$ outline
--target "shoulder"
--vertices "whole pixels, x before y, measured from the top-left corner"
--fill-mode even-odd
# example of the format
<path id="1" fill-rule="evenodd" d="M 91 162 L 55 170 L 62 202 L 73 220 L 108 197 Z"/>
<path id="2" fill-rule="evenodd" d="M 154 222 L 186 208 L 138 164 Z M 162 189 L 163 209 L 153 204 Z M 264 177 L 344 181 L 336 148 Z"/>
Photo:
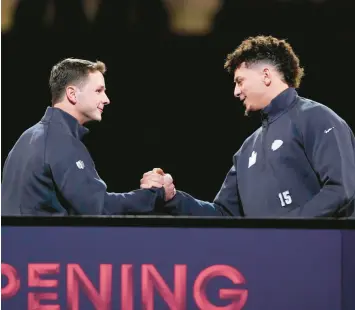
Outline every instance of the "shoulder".
<path id="1" fill-rule="evenodd" d="M 303 97 L 299 97 L 298 104 L 296 107 L 296 111 L 307 121 L 315 121 L 316 123 L 329 120 L 334 120 L 340 122 L 345 122 L 337 113 L 330 108 L 323 104 L 313 100 Z"/>
<path id="2" fill-rule="evenodd" d="M 35 136 L 40 137 L 45 135 L 46 128 L 43 124 L 39 122 L 28 128 L 21 134 L 20 138 L 23 138 Z"/>
<path id="3" fill-rule="evenodd" d="M 15 143 L 13 147 L 13 150 L 19 150 L 17 151 L 23 153 L 30 152 L 35 153 L 40 151 L 43 147 L 45 138 L 45 129 L 42 124 L 38 123 L 23 131 Z"/>
<path id="4" fill-rule="evenodd" d="M 314 130 L 319 130 L 323 131 L 336 126 L 339 127 L 348 128 L 348 126 L 344 119 L 335 112 L 335 111 L 323 104 L 313 100 L 301 97 L 299 97 L 296 105 L 292 112 L 292 117 L 294 121 L 300 129 L 304 132 L 308 132 Z"/>

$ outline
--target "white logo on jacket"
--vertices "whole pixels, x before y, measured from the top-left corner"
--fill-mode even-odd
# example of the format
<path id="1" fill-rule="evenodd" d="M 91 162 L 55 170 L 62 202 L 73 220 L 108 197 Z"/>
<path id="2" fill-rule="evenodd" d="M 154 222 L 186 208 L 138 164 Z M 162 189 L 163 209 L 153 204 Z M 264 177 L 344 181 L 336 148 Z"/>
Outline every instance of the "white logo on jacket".
<path id="1" fill-rule="evenodd" d="M 81 160 L 80 160 L 76 162 L 77 167 L 80 169 L 84 169 L 85 165 L 83 161 Z"/>
<path id="2" fill-rule="evenodd" d="M 249 156 L 249 161 L 248 168 L 249 168 L 256 163 L 257 153 L 258 152 L 253 151 L 250 157 Z"/>
<path id="3" fill-rule="evenodd" d="M 329 132 L 333 129 L 335 128 L 333 127 L 330 128 L 324 131 L 324 133 L 328 133 Z"/>
<path id="4" fill-rule="evenodd" d="M 274 151 L 278 149 L 282 146 L 283 142 L 282 140 L 275 140 L 272 144 L 271 149 Z"/>

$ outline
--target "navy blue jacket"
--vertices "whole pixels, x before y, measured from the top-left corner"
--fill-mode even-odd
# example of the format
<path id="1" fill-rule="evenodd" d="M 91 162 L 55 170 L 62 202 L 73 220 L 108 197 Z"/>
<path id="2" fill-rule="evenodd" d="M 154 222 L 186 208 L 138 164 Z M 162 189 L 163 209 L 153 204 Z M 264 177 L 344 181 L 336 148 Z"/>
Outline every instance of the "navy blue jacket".
<path id="1" fill-rule="evenodd" d="M 23 133 L 10 152 L 4 165 L 1 193 L 1 205 L 2 215 L 36 215 L 43 216 L 58 215 L 62 216 L 69 215 L 134 214 L 146 214 L 152 212 L 156 206 L 164 202 L 164 189 L 138 190 L 127 193 L 108 193 L 104 181 L 99 177 L 92 159 L 81 139 L 89 130 L 80 125 L 75 118 L 60 109 L 48 107 L 44 116 L 41 121 Z"/>
<path id="2" fill-rule="evenodd" d="M 349 216 L 354 212 L 355 184 L 355 141 L 353 133 L 344 120 L 327 107 L 319 103 L 298 96 L 294 88 L 289 88 L 277 96 L 262 112 L 262 126 L 257 130 L 245 141 L 240 149 L 233 157 L 233 165 L 228 173 L 220 190 L 212 203 L 195 199 L 188 194 L 179 191 L 175 197 L 166 204 L 167 211 L 172 214 L 189 215 L 206 215 L 217 216 L 221 215 L 253 217 L 326 217 Z"/>

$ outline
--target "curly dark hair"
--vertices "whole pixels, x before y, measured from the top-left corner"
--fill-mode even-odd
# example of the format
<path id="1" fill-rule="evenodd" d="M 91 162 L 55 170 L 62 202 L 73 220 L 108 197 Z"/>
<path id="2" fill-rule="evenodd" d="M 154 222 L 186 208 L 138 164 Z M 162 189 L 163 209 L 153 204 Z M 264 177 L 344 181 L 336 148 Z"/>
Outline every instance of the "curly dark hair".
<path id="1" fill-rule="evenodd" d="M 299 87 L 301 80 L 304 75 L 304 69 L 300 67 L 300 63 L 290 44 L 283 40 L 281 40 L 271 36 L 258 36 L 254 37 L 250 37 L 242 42 L 236 50 L 228 55 L 224 65 L 224 67 L 229 73 L 233 73 L 244 61 L 246 66 L 263 61 L 271 63 L 283 76 L 283 80 L 287 83 L 289 87 L 293 87 L 295 88 Z"/>

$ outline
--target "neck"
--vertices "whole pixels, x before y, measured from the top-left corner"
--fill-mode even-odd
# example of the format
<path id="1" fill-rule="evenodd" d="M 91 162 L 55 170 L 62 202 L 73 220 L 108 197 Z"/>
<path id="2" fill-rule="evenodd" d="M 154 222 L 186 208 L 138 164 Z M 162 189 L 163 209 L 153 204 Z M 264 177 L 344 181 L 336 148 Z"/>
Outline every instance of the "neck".
<path id="1" fill-rule="evenodd" d="M 85 121 L 76 110 L 75 111 L 74 105 L 71 104 L 66 102 L 60 102 L 55 104 L 54 103 L 53 107 L 60 109 L 65 112 L 69 114 L 75 118 L 79 123 L 81 125 L 82 125 L 86 122 Z"/>
<path id="2" fill-rule="evenodd" d="M 278 96 L 281 93 L 289 87 L 286 83 L 285 83 L 282 82 L 277 85 L 274 85 L 274 87 L 272 87 L 268 93 L 265 101 L 265 106 L 262 108 L 264 108 L 270 104 L 272 100 Z"/>

